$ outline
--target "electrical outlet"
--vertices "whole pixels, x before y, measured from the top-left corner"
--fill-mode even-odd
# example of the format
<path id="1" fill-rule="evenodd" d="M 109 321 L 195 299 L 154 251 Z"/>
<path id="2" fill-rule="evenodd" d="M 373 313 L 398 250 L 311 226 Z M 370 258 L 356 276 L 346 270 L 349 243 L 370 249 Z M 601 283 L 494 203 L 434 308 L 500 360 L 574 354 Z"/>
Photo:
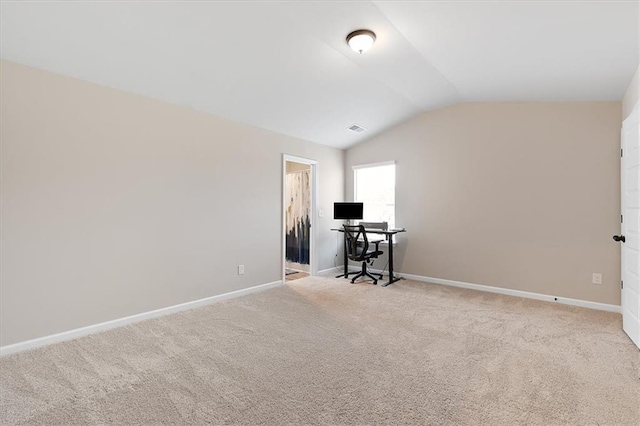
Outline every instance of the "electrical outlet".
<path id="1" fill-rule="evenodd" d="M 595 284 L 602 284 L 602 274 L 600 273 L 593 273 L 592 276 L 592 283 Z"/>
<path id="2" fill-rule="evenodd" d="M 320 218 L 324 217 L 324 210 L 320 209 L 318 212 L 319 217 L 322 217 Z"/>
<path id="3" fill-rule="evenodd" d="M 245 269 L 244 265 L 238 265 L 238 275 L 243 275 L 245 273 Z"/>

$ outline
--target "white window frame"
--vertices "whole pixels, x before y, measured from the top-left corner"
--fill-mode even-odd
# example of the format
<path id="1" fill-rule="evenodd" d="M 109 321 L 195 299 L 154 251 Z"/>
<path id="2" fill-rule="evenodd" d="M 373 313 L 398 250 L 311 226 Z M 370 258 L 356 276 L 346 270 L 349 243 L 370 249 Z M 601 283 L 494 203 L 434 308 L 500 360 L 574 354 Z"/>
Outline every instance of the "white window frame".
<path id="1" fill-rule="evenodd" d="M 394 223 L 396 218 L 396 188 L 395 183 L 396 163 L 395 159 L 390 161 L 379 162 L 373 163 L 361 164 L 352 166 L 353 176 L 353 197 L 354 201 L 358 201 L 357 194 L 357 175 L 356 171 L 360 169 L 379 167 L 393 165 L 394 167 L 394 190 L 393 211 Z M 395 226 L 395 222 L 394 224 L 389 224 L 389 226 Z"/>

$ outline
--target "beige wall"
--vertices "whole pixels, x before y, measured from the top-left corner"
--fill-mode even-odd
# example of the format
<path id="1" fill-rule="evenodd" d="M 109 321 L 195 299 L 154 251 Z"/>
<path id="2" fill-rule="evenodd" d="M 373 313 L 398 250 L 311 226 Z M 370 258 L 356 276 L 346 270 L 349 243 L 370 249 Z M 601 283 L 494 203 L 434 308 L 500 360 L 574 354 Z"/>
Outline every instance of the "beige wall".
<path id="1" fill-rule="evenodd" d="M 623 99 L 622 103 L 622 107 L 623 113 L 622 112 L 623 119 L 629 116 L 633 109 L 640 99 L 640 66 L 636 72 L 631 82 Z"/>
<path id="2" fill-rule="evenodd" d="M 343 199 L 344 178 L 343 171 L 344 152 L 161 102 L 3 61 L 1 65 L 2 208 L 1 346 L 269 282 L 281 279 L 282 216 L 282 153 L 319 160 L 319 208 L 330 211 L 333 201 Z M 334 267 L 335 235 L 329 231 L 335 221 L 318 217 L 318 269 Z M 246 265 L 246 275 L 237 276 L 237 264 Z"/>
<path id="3" fill-rule="evenodd" d="M 353 197 L 353 165 L 396 160 L 396 224 L 409 232 L 400 236 L 398 247 L 398 269 L 406 273 L 619 305 L 620 247 L 610 238 L 620 230 L 619 151 L 620 147 L 621 105 L 618 101 L 597 103 L 488 103 L 464 104 L 423 114 L 346 151 L 346 199 Z M 603 274 L 604 285 L 591 285 L 593 271 Z"/>

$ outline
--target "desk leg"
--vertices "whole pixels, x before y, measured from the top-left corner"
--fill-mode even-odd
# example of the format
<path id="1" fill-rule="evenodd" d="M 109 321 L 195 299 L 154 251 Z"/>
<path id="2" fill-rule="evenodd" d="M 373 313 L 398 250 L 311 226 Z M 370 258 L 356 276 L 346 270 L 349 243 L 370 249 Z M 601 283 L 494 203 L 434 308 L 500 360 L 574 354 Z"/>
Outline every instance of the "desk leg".
<path id="1" fill-rule="evenodd" d="M 382 283 L 382 287 L 385 287 L 393 283 L 402 279 L 401 277 L 394 277 L 394 273 L 393 272 L 394 268 L 393 259 L 393 236 L 389 234 L 388 238 L 388 242 L 389 252 L 388 256 L 389 260 L 389 281 L 383 284 Z"/>
<path id="2" fill-rule="evenodd" d="M 343 249 L 343 257 L 344 273 L 336 276 L 336 278 L 345 277 L 343 278 L 348 278 L 348 261 L 346 247 L 346 233 L 344 234 Z"/>

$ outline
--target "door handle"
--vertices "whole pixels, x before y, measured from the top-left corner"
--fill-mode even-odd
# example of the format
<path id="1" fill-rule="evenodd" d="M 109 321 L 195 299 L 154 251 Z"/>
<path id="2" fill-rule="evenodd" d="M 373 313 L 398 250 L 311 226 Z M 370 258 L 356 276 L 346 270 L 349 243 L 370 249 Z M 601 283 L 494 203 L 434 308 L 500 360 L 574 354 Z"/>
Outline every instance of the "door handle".
<path id="1" fill-rule="evenodd" d="M 619 235 L 615 235 L 614 234 L 613 239 L 618 242 L 620 241 L 624 243 L 625 243 L 626 240 L 624 235 L 617 236 Z"/>

